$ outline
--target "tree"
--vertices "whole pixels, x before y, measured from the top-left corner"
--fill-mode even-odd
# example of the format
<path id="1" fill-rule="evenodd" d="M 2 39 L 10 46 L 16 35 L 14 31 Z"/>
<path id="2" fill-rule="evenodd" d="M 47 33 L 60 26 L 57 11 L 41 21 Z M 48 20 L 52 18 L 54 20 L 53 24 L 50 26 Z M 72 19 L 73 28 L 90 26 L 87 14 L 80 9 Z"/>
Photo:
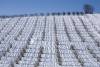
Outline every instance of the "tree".
<path id="1" fill-rule="evenodd" d="M 78 13 L 82 15 L 85 13 L 83 12 Z"/>
<path id="2" fill-rule="evenodd" d="M 40 16 L 44 16 L 44 13 L 40 13 Z"/>
<path id="3" fill-rule="evenodd" d="M 68 16 L 69 15 L 72 13 L 68 12 Z"/>
<path id="4" fill-rule="evenodd" d="M 38 16 L 38 14 L 36 13 L 34 13 L 34 16 Z"/>
<path id="5" fill-rule="evenodd" d="M 94 9 L 92 5 L 86 4 L 84 6 L 84 12 L 87 14 L 93 14 Z"/>
<path id="6" fill-rule="evenodd" d="M 72 12 L 73 15 L 75 15 L 75 12 Z"/>
<path id="7" fill-rule="evenodd" d="M 55 12 L 52 12 L 53 17 L 55 14 Z"/>
<path id="8" fill-rule="evenodd" d="M 58 16 L 59 15 L 62 13 L 58 12 Z"/>
<path id="9" fill-rule="evenodd" d="M 49 13 L 45 14 L 48 16 L 51 14 Z"/>
<path id="10" fill-rule="evenodd" d="M 79 12 L 76 12 L 77 15 L 79 15 Z"/>
<path id="11" fill-rule="evenodd" d="M 63 12 L 63 16 L 64 15 L 67 13 Z"/>

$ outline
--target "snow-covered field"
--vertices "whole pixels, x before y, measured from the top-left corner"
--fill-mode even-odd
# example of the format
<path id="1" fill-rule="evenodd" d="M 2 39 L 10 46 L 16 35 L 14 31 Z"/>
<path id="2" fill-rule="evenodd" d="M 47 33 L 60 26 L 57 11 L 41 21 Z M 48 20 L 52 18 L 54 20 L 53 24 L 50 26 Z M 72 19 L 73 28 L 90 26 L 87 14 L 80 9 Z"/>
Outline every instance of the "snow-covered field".
<path id="1" fill-rule="evenodd" d="M 0 18 L 0 67 L 100 67 L 100 14 L 85 14 L 83 15 L 64 15 L 56 16 L 58 15 L 52 16 L 53 15 L 47 16 L 34 16 L 18 17 Z"/>

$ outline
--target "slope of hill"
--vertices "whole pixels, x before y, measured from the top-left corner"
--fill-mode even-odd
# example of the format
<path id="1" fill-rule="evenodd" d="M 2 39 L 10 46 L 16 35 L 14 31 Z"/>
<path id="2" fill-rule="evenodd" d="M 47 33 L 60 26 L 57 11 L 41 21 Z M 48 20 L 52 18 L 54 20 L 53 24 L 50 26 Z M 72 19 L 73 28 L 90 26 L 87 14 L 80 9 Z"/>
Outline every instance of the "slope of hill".
<path id="1" fill-rule="evenodd" d="M 59 15 L 39 16 L 27 16 L 23 17 L 19 16 L 6 18 L 0 18 L 0 67 L 100 67 L 100 14 L 85 14 L 83 15 Z"/>

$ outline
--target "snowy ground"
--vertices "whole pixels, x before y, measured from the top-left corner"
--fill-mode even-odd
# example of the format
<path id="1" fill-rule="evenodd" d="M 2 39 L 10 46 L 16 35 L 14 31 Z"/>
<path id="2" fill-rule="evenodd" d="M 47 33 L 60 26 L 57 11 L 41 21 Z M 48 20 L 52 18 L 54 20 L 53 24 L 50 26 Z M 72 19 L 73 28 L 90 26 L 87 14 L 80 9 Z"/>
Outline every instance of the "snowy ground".
<path id="1" fill-rule="evenodd" d="M 64 15 L 56 16 L 58 15 L 52 16 L 30 16 L 24 17 L 4 18 L 0 18 L 0 67 L 100 67 L 100 14 L 89 14 L 85 15 Z"/>

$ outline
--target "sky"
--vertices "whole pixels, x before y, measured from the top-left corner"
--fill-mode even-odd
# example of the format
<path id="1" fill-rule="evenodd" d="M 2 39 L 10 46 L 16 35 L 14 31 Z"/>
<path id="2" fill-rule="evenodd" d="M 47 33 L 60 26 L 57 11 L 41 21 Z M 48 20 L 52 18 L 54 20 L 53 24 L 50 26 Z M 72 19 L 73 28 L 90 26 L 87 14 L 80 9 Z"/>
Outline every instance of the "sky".
<path id="1" fill-rule="evenodd" d="M 0 0 L 0 15 L 16 15 L 17 13 L 17 15 L 21 14 L 25 14 L 40 13 L 44 13 L 51 12 L 49 13 L 54 12 L 64 12 L 62 11 L 68 12 L 79 11 L 83 11 L 83 5 L 86 4 L 90 4 L 95 8 L 95 12 L 100 12 L 100 0 Z"/>

